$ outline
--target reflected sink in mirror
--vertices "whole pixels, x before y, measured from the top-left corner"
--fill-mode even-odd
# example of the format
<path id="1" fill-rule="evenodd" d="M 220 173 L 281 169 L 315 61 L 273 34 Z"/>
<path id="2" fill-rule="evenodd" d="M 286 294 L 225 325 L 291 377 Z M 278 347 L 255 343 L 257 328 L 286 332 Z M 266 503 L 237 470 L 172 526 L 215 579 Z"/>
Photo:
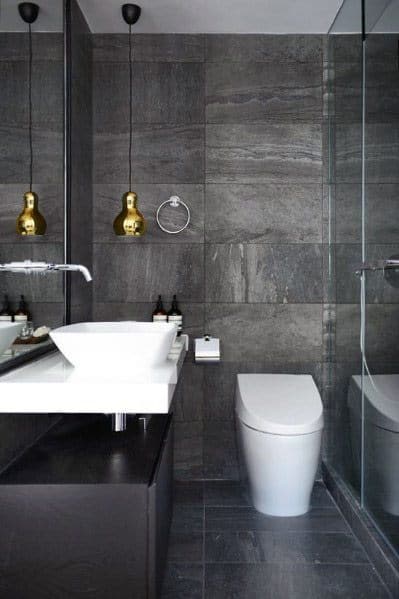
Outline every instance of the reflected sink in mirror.
<path id="1" fill-rule="evenodd" d="M 11 346 L 20 333 L 23 325 L 22 323 L 6 322 L 0 322 L 0 356 L 2 356 L 6 350 L 8 350 Z"/>
<path id="2" fill-rule="evenodd" d="M 159 323 L 127 321 L 123 322 L 85 322 L 64 326 L 51 331 L 50 336 L 60 351 L 75 368 L 84 369 L 92 372 L 96 370 L 110 370 L 122 373 L 122 369 L 129 369 L 130 373 L 144 371 L 162 365 L 166 360 L 177 334 L 177 325 L 172 323 Z"/>

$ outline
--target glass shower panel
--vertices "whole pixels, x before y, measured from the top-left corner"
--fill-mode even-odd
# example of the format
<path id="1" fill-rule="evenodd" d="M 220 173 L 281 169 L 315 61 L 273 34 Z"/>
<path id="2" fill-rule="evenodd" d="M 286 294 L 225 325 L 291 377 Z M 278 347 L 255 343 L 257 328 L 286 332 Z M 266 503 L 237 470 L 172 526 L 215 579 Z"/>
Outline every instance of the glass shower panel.
<path id="1" fill-rule="evenodd" d="M 347 0 L 343 5 L 329 33 L 327 44 L 329 138 L 328 225 L 329 273 L 328 322 L 328 345 L 327 352 L 330 362 L 329 392 L 327 397 L 330 426 L 327 431 L 327 462 L 359 496 L 361 487 L 361 401 L 354 390 L 354 381 L 361 383 L 362 364 L 359 339 L 360 325 L 360 283 L 354 272 L 362 257 L 362 37 L 361 33 L 362 15 L 362 0 Z"/>
<path id="2" fill-rule="evenodd" d="M 399 550 L 399 353 L 398 349 L 399 333 L 399 269 L 367 271 L 365 278 L 364 306 L 365 314 L 365 370 L 363 382 L 364 396 L 364 471 L 363 504 L 388 540 Z M 399 31 L 399 0 L 385 3 L 382 11 L 380 0 L 368 0 L 365 4 L 366 40 L 365 53 L 365 164 L 364 212 L 363 216 L 365 261 L 373 265 L 390 257 L 399 256 L 399 74 L 398 53 Z"/>

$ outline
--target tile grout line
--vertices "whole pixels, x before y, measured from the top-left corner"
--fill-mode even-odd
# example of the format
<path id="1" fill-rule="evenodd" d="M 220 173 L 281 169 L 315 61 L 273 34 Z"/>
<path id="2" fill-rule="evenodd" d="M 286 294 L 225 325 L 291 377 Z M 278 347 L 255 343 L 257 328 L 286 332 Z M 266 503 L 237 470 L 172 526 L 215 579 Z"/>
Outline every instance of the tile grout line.
<path id="1" fill-rule="evenodd" d="M 205 532 L 206 528 L 205 517 L 205 486 L 203 481 L 202 485 L 203 503 L 203 513 L 202 524 L 203 522 L 202 531 L 202 599 L 205 599 L 205 569 L 206 565 L 205 546 Z"/>

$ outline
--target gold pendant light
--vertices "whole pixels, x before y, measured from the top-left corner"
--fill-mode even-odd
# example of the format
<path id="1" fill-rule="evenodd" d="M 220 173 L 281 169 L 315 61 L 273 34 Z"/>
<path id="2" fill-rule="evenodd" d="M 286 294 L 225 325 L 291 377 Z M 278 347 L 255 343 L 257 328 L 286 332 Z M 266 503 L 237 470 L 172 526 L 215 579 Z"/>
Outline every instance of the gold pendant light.
<path id="1" fill-rule="evenodd" d="M 22 19 L 29 27 L 29 78 L 28 82 L 29 144 L 30 159 L 29 170 L 29 191 L 24 194 L 24 206 L 22 211 L 17 220 L 16 227 L 17 233 L 24 236 L 33 235 L 44 235 L 47 227 L 45 219 L 39 211 L 38 206 L 38 195 L 32 191 L 33 175 L 33 155 L 32 132 L 32 60 L 33 56 L 32 49 L 32 36 L 31 25 L 36 21 L 39 11 L 39 6 L 29 2 L 23 2 L 18 5 L 19 12 Z"/>
<path id="2" fill-rule="evenodd" d="M 124 4 L 122 7 L 122 15 L 125 21 L 129 26 L 129 191 L 124 194 L 122 198 L 122 210 L 115 219 L 113 225 L 115 234 L 121 236 L 133 236 L 138 237 L 144 235 L 146 228 L 146 223 L 143 216 L 137 207 L 138 198 L 136 193 L 132 191 L 132 131 L 133 127 L 132 118 L 132 44 L 131 26 L 136 23 L 140 16 L 141 8 L 134 4 Z"/>

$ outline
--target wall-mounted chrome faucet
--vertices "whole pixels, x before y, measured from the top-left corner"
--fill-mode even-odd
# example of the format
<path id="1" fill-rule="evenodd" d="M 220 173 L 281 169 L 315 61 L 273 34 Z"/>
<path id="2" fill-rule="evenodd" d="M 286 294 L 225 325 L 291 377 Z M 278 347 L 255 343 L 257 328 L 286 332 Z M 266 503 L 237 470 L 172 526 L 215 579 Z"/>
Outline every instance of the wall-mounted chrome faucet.
<path id="1" fill-rule="evenodd" d="M 21 262 L 12 262 L 4 264 L 0 264 L 0 271 L 3 271 L 15 273 L 29 274 L 34 273 L 41 273 L 43 274 L 48 272 L 59 271 L 80 272 L 84 277 L 87 282 L 92 281 L 92 277 L 88 268 L 82 265 L 72 264 L 60 264 L 41 262 L 33 262 L 29 260 L 26 260 Z"/>

